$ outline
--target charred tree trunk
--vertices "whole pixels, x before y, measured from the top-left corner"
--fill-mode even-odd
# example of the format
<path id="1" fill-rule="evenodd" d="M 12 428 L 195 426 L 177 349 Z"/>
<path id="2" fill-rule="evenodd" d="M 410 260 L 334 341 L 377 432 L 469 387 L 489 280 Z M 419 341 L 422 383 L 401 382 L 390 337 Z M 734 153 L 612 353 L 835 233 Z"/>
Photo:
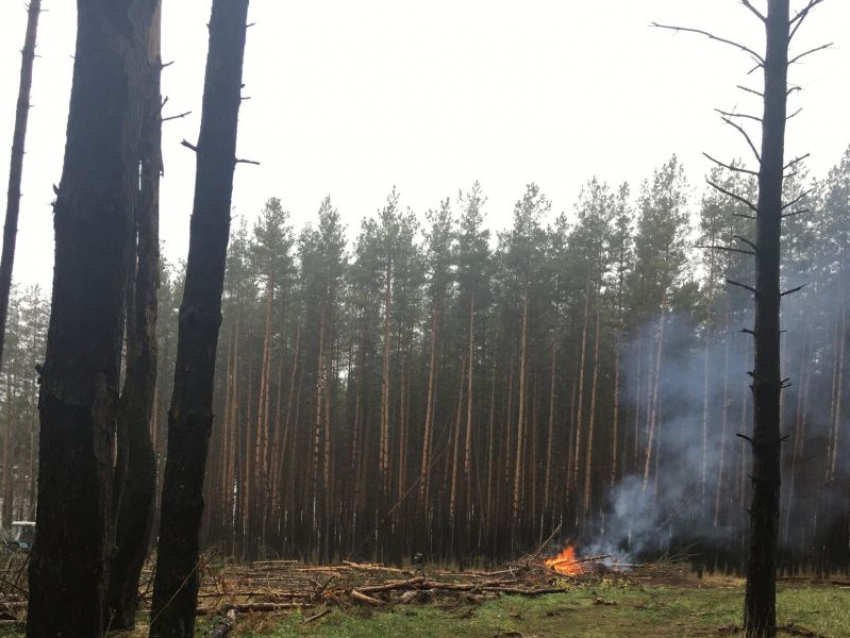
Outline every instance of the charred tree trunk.
<path id="1" fill-rule="evenodd" d="M 158 359 L 156 330 L 158 310 L 157 295 L 159 284 L 159 182 L 162 171 L 161 143 L 160 50 L 161 4 L 158 0 L 148 37 L 147 80 L 143 109 L 141 153 L 141 182 L 136 201 L 136 257 L 134 286 L 128 290 L 127 337 L 126 374 L 118 412 L 118 437 L 126 436 L 126 467 L 123 472 L 116 471 L 115 497 L 119 500 L 114 505 L 116 542 L 109 569 L 105 626 L 115 630 L 133 630 L 138 600 L 138 582 L 149 545 L 154 506 L 156 479 L 156 458 L 149 429 L 153 411 Z"/>
<path id="2" fill-rule="evenodd" d="M 201 128 L 197 150 L 197 171 L 184 294 L 179 314 L 179 331 L 173 393 L 169 418 L 168 450 L 163 491 L 157 567 L 154 585 L 150 636 L 158 638 L 192 638 L 194 634 L 198 586 L 199 529 L 203 507 L 202 491 L 208 444 L 213 422 L 212 399 L 226 255 L 229 233 L 238 118 L 241 94 L 248 0 L 214 0 L 209 28 L 210 40 L 205 83 Z"/>
<path id="3" fill-rule="evenodd" d="M 27 27 L 22 55 L 22 60 L 10 165 L 10 172 L 2 251 L 0 258 L 0 365 L 2 365 L 6 325 L 16 245 L 17 227 L 20 205 L 24 153 L 30 105 L 30 99 L 37 34 L 38 21 L 41 10 L 41 0 L 31 0 L 28 9 Z"/>
<path id="4" fill-rule="evenodd" d="M 101 635 L 112 518 L 112 467 L 127 275 L 130 262 L 134 198 L 138 187 L 139 133 L 142 100 L 138 90 L 145 74 L 147 41 L 154 0 L 79 0 L 77 44 L 63 173 L 54 209 L 56 243 L 51 316 L 39 400 L 41 424 L 36 538 L 29 566 L 30 591 L 27 638 L 54 638 L 58 636 L 97 636 Z"/>
<path id="5" fill-rule="evenodd" d="M 780 397 L 783 384 L 780 367 L 780 250 L 783 203 L 784 153 L 788 82 L 789 0 L 769 0 L 765 23 L 767 43 L 764 65 L 765 86 L 756 228 L 756 272 L 755 293 L 754 362 L 752 387 L 754 414 L 752 443 L 753 461 L 749 541 L 748 572 L 745 603 L 744 625 L 748 638 L 772 637 L 776 635 L 776 552 L 778 536 L 781 469 Z"/>

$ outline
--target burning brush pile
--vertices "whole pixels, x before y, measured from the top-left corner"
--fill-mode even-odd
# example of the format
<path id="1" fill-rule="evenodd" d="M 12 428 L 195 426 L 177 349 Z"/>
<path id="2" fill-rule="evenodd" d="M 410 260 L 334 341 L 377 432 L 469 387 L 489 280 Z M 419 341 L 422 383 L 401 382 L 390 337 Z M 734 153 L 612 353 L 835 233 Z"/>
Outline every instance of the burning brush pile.
<path id="1" fill-rule="evenodd" d="M 494 571 L 443 571 L 426 567 L 416 570 L 397 569 L 382 565 L 345 562 L 339 565 L 315 567 L 289 561 L 264 561 L 255 563 L 252 567 L 232 567 L 207 571 L 203 581 L 200 597 L 202 604 L 197 611 L 201 615 L 215 615 L 231 610 L 241 613 L 252 612 L 285 612 L 301 609 L 305 611 L 319 606 L 347 608 L 354 606 L 378 608 L 399 604 L 427 604 L 431 603 L 474 604 L 502 596 L 536 596 L 563 592 L 563 579 L 590 579 L 616 571 L 606 564 L 611 559 L 610 555 L 579 557 L 573 547 L 568 546 L 558 555 L 545 560 L 533 555 Z"/>
<path id="2" fill-rule="evenodd" d="M 553 571 L 565 576 L 575 577 L 590 574 L 597 574 L 609 572 L 617 572 L 616 559 L 610 554 L 602 554 L 584 557 L 578 557 L 574 546 L 567 545 L 559 554 L 544 560 L 544 564 Z"/>

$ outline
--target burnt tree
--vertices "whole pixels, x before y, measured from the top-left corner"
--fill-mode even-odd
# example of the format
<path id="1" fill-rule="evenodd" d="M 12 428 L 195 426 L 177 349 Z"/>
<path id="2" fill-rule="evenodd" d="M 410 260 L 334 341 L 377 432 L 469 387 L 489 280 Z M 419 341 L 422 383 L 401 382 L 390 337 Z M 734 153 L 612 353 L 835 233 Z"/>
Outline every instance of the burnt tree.
<path id="1" fill-rule="evenodd" d="M 789 66 L 805 57 L 832 45 L 823 45 L 789 58 L 789 45 L 807 16 L 822 0 L 810 0 L 792 19 L 789 0 L 767 0 L 767 12 L 763 13 L 747 0 L 740 1 L 764 25 L 767 46 L 764 55 L 738 43 L 696 29 L 671 28 L 700 34 L 747 52 L 764 75 L 764 92 L 744 89 L 761 97 L 763 104 L 762 116 L 720 111 L 723 120 L 743 135 L 758 164 L 758 171 L 753 171 L 734 164 L 725 164 L 705 155 L 724 169 L 754 176 L 758 182 L 758 197 L 756 203 L 709 181 L 717 190 L 745 204 L 753 213 L 755 240 L 735 236 L 743 245 L 739 248 L 722 248 L 753 255 L 755 263 L 755 285 L 729 280 L 729 284 L 743 288 L 752 293 L 755 303 L 754 328 L 743 330 L 754 338 L 752 379 L 753 415 L 753 436 L 737 434 L 749 443 L 752 451 L 751 495 L 744 623 L 747 638 L 773 638 L 776 634 L 776 572 L 780 514 L 781 463 L 781 394 L 789 379 L 782 379 L 780 345 L 780 305 L 783 297 L 799 290 L 802 286 L 782 292 L 780 285 L 782 223 L 784 212 L 802 200 L 783 201 L 783 188 L 787 175 L 804 157 L 785 163 L 785 141 L 788 95 L 799 87 L 789 89 L 788 76 Z M 761 126 L 761 145 L 758 149 L 742 125 L 740 118 L 758 121 Z"/>
<path id="2" fill-rule="evenodd" d="M 30 105 L 30 100 L 37 34 L 38 21 L 41 10 L 41 0 L 31 0 L 28 9 L 27 27 L 22 55 L 22 61 L 12 146 L 6 214 L 4 227 L 2 253 L 0 257 L 0 364 L 2 364 L 9 301 L 16 245 L 17 228 L 20 206 L 24 152 Z M 2 523 L 4 527 L 10 524 L 11 520 L 4 517 Z"/>
<path id="3" fill-rule="evenodd" d="M 194 634 L 198 587 L 199 535 L 203 505 L 203 486 L 208 445 L 213 421 L 212 406 L 217 343 L 221 318 L 221 302 L 230 225 L 230 211 L 236 155 L 236 142 L 249 0 L 214 0 L 209 28 L 210 36 L 199 141 L 196 148 L 197 170 L 184 294 L 179 314 L 179 329 L 174 384 L 168 423 L 167 457 L 162 498 L 157 570 L 155 575 L 150 636 L 161 638 L 191 638 Z"/>
<path id="4" fill-rule="evenodd" d="M 157 290 L 159 286 L 159 184 L 162 171 L 161 140 L 161 102 L 160 79 L 162 67 L 160 52 L 161 0 L 157 0 L 154 16 L 149 30 L 143 93 L 140 156 L 140 180 L 135 209 L 135 259 L 131 262 L 126 303 L 126 372 L 118 408 L 116 461 L 113 498 L 115 541 L 109 567 L 105 627 L 115 630 L 133 630 L 139 600 L 138 583 L 149 545 L 155 499 L 156 457 L 149 428 L 153 411 L 157 369 Z"/>
<path id="5" fill-rule="evenodd" d="M 28 638 L 100 636 L 111 528 L 113 455 L 126 285 L 133 225 L 133 208 L 138 179 L 138 149 L 140 114 L 138 89 L 145 65 L 145 47 L 154 0 L 78 0 L 77 40 L 63 173 L 54 208 L 56 246 L 51 313 L 45 362 L 42 369 L 39 405 L 41 419 L 37 516 L 38 524 L 29 570 Z"/>

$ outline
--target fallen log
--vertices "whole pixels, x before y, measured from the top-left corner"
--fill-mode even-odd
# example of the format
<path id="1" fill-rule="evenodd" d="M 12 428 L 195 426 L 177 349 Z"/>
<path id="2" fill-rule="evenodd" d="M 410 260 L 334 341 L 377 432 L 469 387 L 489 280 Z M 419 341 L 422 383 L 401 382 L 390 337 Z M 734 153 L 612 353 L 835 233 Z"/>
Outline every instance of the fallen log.
<path id="1" fill-rule="evenodd" d="M 411 571 L 374 564 L 363 564 L 350 561 L 342 561 L 342 565 L 355 570 L 381 572 L 396 573 L 408 575 L 412 575 Z"/>
<path id="2" fill-rule="evenodd" d="M 273 603 L 257 602 L 255 603 L 231 603 L 221 606 L 198 606 L 196 613 L 199 616 L 208 616 L 217 613 L 223 609 L 233 610 L 240 613 L 261 612 L 272 612 L 303 608 L 307 605 L 300 603 Z"/>
<path id="3" fill-rule="evenodd" d="M 301 621 L 301 624 L 307 624 L 315 621 L 331 613 L 332 609 L 327 607 L 326 609 L 316 614 L 306 618 Z"/>
<path id="4" fill-rule="evenodd" d="M 204 638 L 222 638 L 232 632 L 236 621 L 236 611 L 233 609 L 229 609 L 224 619 L 217 624 Z"/>
<path id="5" fill-rule="evenodd" d="M 381 606 L 385 603 L 380 600 L 364 594 L 357 590 L 351 590 L 350 593 L 351 598 L 359 602 L 373 606 Z"/>
<path id="6" fill-rule="evenodd" d="M 394 590 L 397 589 L 405 589 L 421 585 L 426 581 L 422 576 L 402 581 L 390 581 L 385 584 L 362 587 L 360 587 L 356 590 L 361 593 L 367 594 Z"/>
<path id="7" fill-rule="evenodd" d="M 532 597 L 547 594 L 553 594 L 564 593 L 563 588 L 549 588 L 531 589 L 512 587 L 484 587 L 482 591 L 489 592 L 498 592 L 503 594 L 527 596 Z"/>

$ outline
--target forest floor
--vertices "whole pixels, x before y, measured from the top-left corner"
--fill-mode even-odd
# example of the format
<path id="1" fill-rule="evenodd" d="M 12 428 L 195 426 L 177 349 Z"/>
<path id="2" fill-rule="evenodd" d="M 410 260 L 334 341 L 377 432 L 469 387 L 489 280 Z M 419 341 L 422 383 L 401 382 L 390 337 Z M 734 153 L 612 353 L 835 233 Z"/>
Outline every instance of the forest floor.
<path id="1" fill-rule="evenodd" d="M 459 571 L 430 567 L 414 571 L 352 563 L 327 567 L 314 567 L 288 561 L 262 561 L 249 566 L 206 565 L 199 602 L 198 638 L 203 638 L 220 624 L 228 610 L 237 614 L 232 638 L 551 638 L 563 636 L 591 638 L 651 638 L 739 636 L 745 584 L 741 579 L 714 575 L 697 578 L 684 563 L 656 563 L 624 571 L 614 571 L 586 563 L 583 575 L 573 576 L 558 575 L 539 561 L 528 561 L 490 572 Z M 804 577 L 780 580 L 778 605 L 781 635 L 813 638 L 850 638 L 850 583 L 846 579 L 819 581 Z M 147 638 L 147 627 L 141 624 L 135 632 L 111 635 L 122 638 Z M 0 627 L 0 637 L 21 637 L 20 626 Z M 143 599 L 149 600 L 149 588 L 142 583 Z"/>
<path id="2" fill-rule="evenodd" d="M 345 611 L 336 608 L 322 618 L 307 625 L 302 624 L 303 618 L 315 615 L 317 610 L 280 617 L 241 618 L 233 635 L 245 638 L 455 638 L 552 638 L 566 636 L 581 638 L 658 638 L 720 636 L 743 636 L 740 627 L 743 602 L 743 583 L 710 583 L 697 587 L 677 587 L 616 584 L 610 586 L 601 582 L 595 585 L 583 583 L 560 593 L 531 598 L 507 596 L 478 605 L 465 603 L 441 605 L 397 606 L 378 611 L 360 607 Z M 779 620 L 784 629 L 779 635 L 833 638 L 850 638 L 850 589 L 811 587 L 785 588 L 779 595 Z"/>

